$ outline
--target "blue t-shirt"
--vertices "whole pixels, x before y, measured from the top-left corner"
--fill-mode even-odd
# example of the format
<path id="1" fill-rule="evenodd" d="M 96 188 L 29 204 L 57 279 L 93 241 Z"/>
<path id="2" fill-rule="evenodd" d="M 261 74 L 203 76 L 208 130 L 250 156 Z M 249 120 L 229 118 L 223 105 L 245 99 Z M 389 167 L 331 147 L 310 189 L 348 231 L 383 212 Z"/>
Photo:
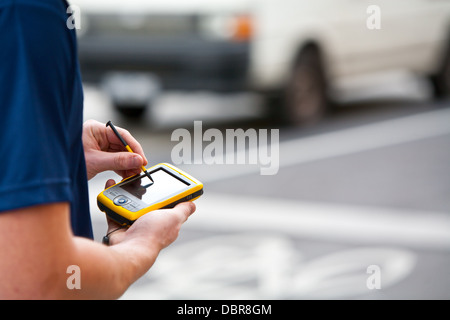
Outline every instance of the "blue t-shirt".
<path id="1" fill-rule="evenodd" d="M 66 24 L 69 16 L 66 12 L 68 4 L 63 0 L 0 0 L 0 7 L 0 214 L 6 211 L 38 205 L 60 202 L 70 202 L 72 228 L 75 235 L 92 238 L 92 229 L 89 210 L 87 175 L 82 142 L 83 106 L 83 94 L 78 62 L 75 30 L 70 30 Z"/>

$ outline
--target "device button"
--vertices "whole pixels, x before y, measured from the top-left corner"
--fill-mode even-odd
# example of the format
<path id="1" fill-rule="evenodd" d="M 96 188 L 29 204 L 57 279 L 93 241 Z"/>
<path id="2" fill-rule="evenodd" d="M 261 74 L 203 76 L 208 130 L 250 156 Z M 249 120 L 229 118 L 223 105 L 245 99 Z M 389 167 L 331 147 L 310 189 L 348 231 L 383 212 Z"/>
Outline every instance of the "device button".
<path id="1" fill-rule="evenodd" d="M 130 201 L 127 197 L 123 196 L 119 196 L 117 197 L 113 200 L 114 204 L 119 205 L 117 206 L 122 206 L 126 204 Z"/>

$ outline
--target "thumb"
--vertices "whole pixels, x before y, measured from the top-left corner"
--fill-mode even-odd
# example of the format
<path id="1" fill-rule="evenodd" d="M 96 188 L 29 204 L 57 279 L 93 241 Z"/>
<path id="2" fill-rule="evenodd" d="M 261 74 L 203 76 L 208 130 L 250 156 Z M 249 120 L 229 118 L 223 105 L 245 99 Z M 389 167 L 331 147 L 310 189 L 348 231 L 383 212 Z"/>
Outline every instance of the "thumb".
<path id="1" fill-rule="evenodd" d="M 115 171 L 140 169 L 144 162 L 142 157 L 139 154 L 127 152 L 120 152 L 114 153 L 106 152 L 102 152 L 102 158 L 98 165 L 98 166 L 101 171 L 105 171 L 110 170 Z"/>
<path id="2" fill-rule="evenodd" d="M 113 179 L 109 179 L 106 183 L 105 185 L 105 189 L 106 189 L 116 184 L 116 183 Z"/>

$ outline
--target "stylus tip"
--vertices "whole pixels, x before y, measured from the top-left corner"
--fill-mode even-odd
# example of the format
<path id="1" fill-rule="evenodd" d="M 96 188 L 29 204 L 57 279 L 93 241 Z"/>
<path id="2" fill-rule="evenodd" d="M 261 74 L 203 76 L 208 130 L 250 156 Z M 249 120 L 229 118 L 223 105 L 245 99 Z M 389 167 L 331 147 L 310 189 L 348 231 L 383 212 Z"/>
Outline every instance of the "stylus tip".
<path id="1" fill-rule="evenodd" d="M 151 176 L 147 171 L 146 169 L 145 171 L 144 171 L 146 175 L 150 180 L 153 184 L 154 182 L 154 181 Z"/>

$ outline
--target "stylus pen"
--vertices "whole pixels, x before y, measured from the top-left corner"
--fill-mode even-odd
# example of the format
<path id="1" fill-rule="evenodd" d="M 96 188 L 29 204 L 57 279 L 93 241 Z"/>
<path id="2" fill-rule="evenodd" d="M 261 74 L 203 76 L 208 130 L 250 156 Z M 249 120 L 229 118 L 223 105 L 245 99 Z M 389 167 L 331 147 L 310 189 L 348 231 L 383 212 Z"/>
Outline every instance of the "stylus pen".
<path id="1" fill-rule="evenodd" d="M 108 122 L 106 125 L 106 127 L 111 127 L 111 128 L 115 134 L 119 139 L 125 147 L 129 152 L 134 153 L 130 146 L 128 144 L 123 138 L 112 123 L 113 122 L 109 121 Z M 141 167 L 142 170 L 150 180 L 153 184 L 154 183 L 153 179 L 152 179 L 150 174 L 149 174 L 144 166 Z"/>

